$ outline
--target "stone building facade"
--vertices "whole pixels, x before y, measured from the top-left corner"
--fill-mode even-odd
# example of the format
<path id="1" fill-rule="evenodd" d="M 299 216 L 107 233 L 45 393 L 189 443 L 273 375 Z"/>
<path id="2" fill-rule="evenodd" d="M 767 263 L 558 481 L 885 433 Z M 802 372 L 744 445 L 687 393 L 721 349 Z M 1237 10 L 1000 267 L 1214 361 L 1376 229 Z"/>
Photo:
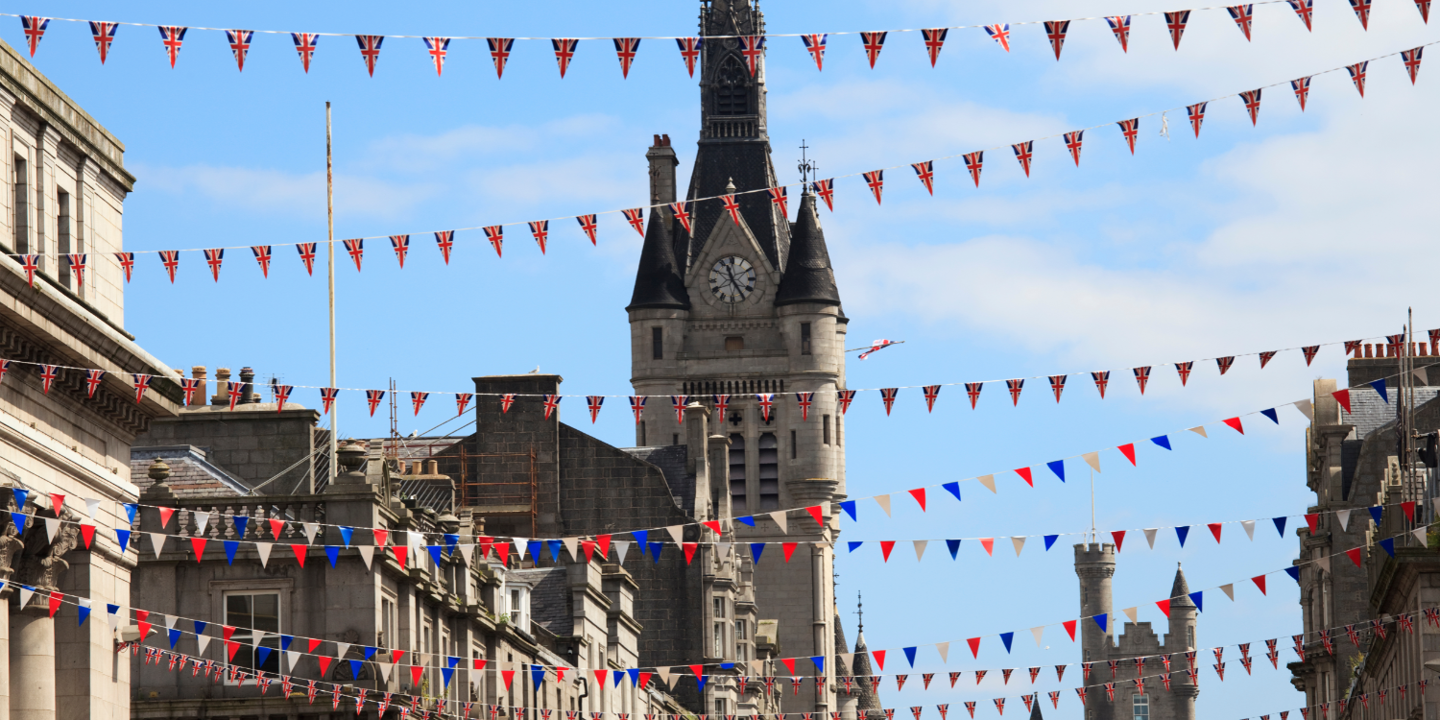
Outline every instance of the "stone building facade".
<path id="1" fill-rule="evenodd" d="M 1182 570 L 1177 569 L 1172 588 L 1167 632 L 1159 638 L 1149 622 L 1125 623 L 1123 635 L 1115 632 L 1118 622 L 1112 606 L 1111 584 L 1116 568 L 1115 545 L 1090 543 L 1075 545 L 1075 569 L 1080 581 L 1081 617 L 1088 618 L 1103 614 L 1108 615 L 1105 628 L 1088 619 L 1082 622 L 1081 638 L 1083 661 L 1093 663 L 1094 683 L 1111 681 L 1110 662 L 1116 661 L 1114 701 L 1110 701 L 1106 693 L 1092 687 L 1086 703 L 1086 720 L 1194 720 L 1198 687 L 1187 678 L 1185 653 L 1196 649 L 1196 622 L 1198 610 L 1188 596 L 1189 590 Z M 1156 673 L 1162 672 L 1160 655 L 1171 655 L 1172 669 L 1171 690 L 1165 691 Z M 1148 657 L 1144 675 L 1148 676 L 1146 688 L 1137 688 L 1133 680 L 1141 675 L 1132 659 Z"/>
<path id="2" fill-rule="evenodd" d="M 124 328 L 123 278 L 113 253 L 122 251 L 122 206 L 135 180 L 123 166 L 124 145 L 9 46 L 0 41 L 0 253 L 0 357 L 10 363 L 0 376 L 0 486 L 8 488 L 2 509 L 38 518 L 87 519 L 86 499 L 99 500 L 94 521 L 105 528 L 124 524 L 121 503 L 135 501 L 137 489 L 130 479 L 129 444 L 155 421 L 175 414 L 180 394 L 168 368 L 141 348 Z M 61 622 L 51 618 L 40 599 L 21 609 L 11 583 L 0 594 L 0 638 L 9 648 L 0 657 L 0 720 L 54 720 L 58 717 L 124 720 L 130 712 L 129 667 L 115 664 L 115 642 L 105 622 Z M 66 523 L 51 541 L 33 522 L 22 536 L 8 520 L 0 537 L 0 579 L 87 598 L 98 609 L 107 603 L 128 604 L 133 558 L 122 555 L 112 536 L 96 535 L 92 552 L 81 549 L 77 525 Z M 131 373 L 156 377 L 138 404 Z M 106 373 L 92 392 L 84 369 L 100 369 Z M 44 365 L 57 366 L 48 390 L 41 371 Z M 51 493 L 67 498 L 55 508 Z M 71 267 L 70 255 L 88 259 Z M 25 265 L 35 268 L 31 284 Z"/>

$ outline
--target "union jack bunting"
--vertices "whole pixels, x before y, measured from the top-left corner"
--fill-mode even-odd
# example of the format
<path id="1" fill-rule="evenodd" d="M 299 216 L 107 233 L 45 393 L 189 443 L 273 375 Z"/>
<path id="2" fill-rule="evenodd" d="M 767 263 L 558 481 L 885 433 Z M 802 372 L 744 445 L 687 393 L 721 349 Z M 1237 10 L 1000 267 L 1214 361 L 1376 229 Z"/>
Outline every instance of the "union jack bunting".
<path id="1" fill-rule="evenodd" d="M 801 37 L 807 51 L 813 58 L 817 66 L 817 71 L 823 71 L 823 59 L 826 47 L 827 39 L 827 34 L 802 34 Z"/>
<path id="2" fill-rule="evenodd" d="M 873 69 L 883 46 L 888 33 L 883 31 L 878 32 L 860 32 L 863 46 L 868 58 L 871 69 Z"/>
<path id="3" fill-rule="evenodd" d="M 790 679 L 792 683 L 793 690 L 793 694 L 798 696 L 800 688 L 804 678 L 799 676 L 792 676 Z"/>
<path id="4" fill-rule="evenodd" d="M 339 392 L 338 388 L 320 388 L 322 399 L 323 414 L 329 414 Z"/>
<path id="5" fill-rule="evenodd" d="M 249 388 L 249 383 L 237 382 L 231 382 L 228 389 L 229 399 L 229 409 L 233 411 L 241 398 L 244 396 Z"/>
<path id="6" fill-rule="evenodd" d="M 622 69 L 622 79 L 628 79 L 628 72 L 638 52 L 641 40 L 640 38 L 613 38 L 613 42 L 616 52 L 618 60 Z"/>
<path id="7" fill-rule="evenodd" d="M 1150 376 L 1151 368 L 1150 366 L 1139 367 L 1133 368 L 1133 372 L 1141 393 L 1143 396 Z"/>
<path id="8" fill-rule="evenodd" d="M 978 189 L 983 162 L 983 151 L 976 151 L 967 153 L 962 156 L 967 169 L 970 174 L 975 185 Z"/>
<path id="9" fill-rule="evenodd" d="M 266 245 L 264 246 L 250 246 L 257 262 L 261 266 L 263 276 L 268 279 L 268 269 L 271 258 L 271 246 Z"/>
<path id="10" fill-rule="evenodd" d="M 712 402 L 715 407 L 716 411 L 717 422 L 721 420 L 725 419 L 728 406 L 730 399 L 730 395 L 726 394 L 717 394 L 712 396 Z"/>
<path id="11" fill-rule="evenodd" d="M 734 223 L 738 226 L 740 225 L 739 205 L 734 195 L 725 195 L 721 198 L 725 208 Z"/>
<path id="12" fill-rule="evenodd" d="M 400 268 L 403 269 L 405 260 L 408 253 L 410 242 L 410 237 L 407 233 L 406 235 L 393 235 L 389 237 Z"/>
<path id="13" fill-rule="evenodd" d="M 58 376 L 58 365 L 41 365 L 41 372 L 43 391 L 46 395 L 50 390 L 54 381 Z"/>
<path id="14" fill-rule="evenodd" d="M 923 40 L 933 68 L 936 64 L 941 50 L 948 34 L 948 29 L 922 29 Z"/>
<path id="15" fill-rule="evenodd" d="M 1072 156 L 1077 167 L 1079 164 L 1084 131 L 1080 130 L 1064 133 L 1063 138 L 1067 149 Z"/>
<path id="16" fill-rule="evenodd" d="M 974 701 L 965 701 L 964 704 L 969 714 L 970 718 L 974 718 L 974 715 L 977 703 Z"/>
<path id="17" fill-rule="evenodd" d="M 1023 388 L 1024 379 L 1012 379 L 1006 381 L 1008 390 L 1012 398 L 1012 402 L 1014 406 L 1018 406 L 1018 399 Z"/>
<path id="18" fill-rule="evenodd" d="M 1171 12 L 1164 12 L 1166 25 L 1170 35 L 1175 50 L 1177 51 L 1190 16 L 1191 11 L 1187 10 Z"/>
<path id="19" fill-rule="evenodd" d="M 1122 120 L 1117 123 L 1120 128 L 1132 155 L 1135 153 L 1135 145 L 1138 134 L 1139 117 L 1128 120 Z"/>
<path id="20" fill-rule="evenodd" d="M 1119 660 L 1108 660 L 1107 663 L 1112 674 L 1112 680 L 1114 680 L 1118 674 Z"/>
<path id="21" fill-rule="evenodd" d="M 39 254 L 26 254 L 21 256 L 22 262 L 22 266 L 26 273 L 29 286 L 34 288 L 34 277 L 38 269 Z"/>
<path id="22" fill-rule="evenodd" d="M 1319 631 L 1323 646 L 1328 654 L 1332 655 L 1334 654 L 1333 647 L 1333 643 L 1331 638 L 1329 629 L 1325 629 Z"/>
<path id="23" fill-rule="evenodd" d="M 693 78 L 694 70 L 703 46 L 703 39 L 696 37 L 688 37 L 684 38 L 675 38 L 690 77 Z"/>
<path id="24" fill-rule="evenodd" d="M 802 413 L 802 421 L 808 421 L 808 411 L 813 403 L 814 392 L 795 392 L 798 405 Z"/>
<path id="25" fill-rule="evenodd" d="M 214 280 L 218 283 L 218 276 L 223 261 L 224 249 L 205 249 L 203 252 L 207 264 L 211 270 Z"/>
<path id="26" fill-rule="evenodd" d="M 1121 47 L 1123 52 L 1128 52 L 1128 40 L 1131 24 L 1131 16 L 1127 15 L 1125 16 L 1113 16 L 1105 18 Z"/>
<path id="27" fill-rule="evenodd" d="M 681 223 L 682 227 L 687 234 L 693 235 L 690 212 L 689 214 L 686 201 L 679 201 L 670 204 L 669 206 L 675 219 Z"/>
<path id="28" fill-rule="evenodd" d="M 621 211 L 627 221 L 637 232 L 643 239 L 644 235 L 644 225 L 643 208 L 635 208 Z"/>
<path id="29" fill-rule="evenodd" d="M 921 720 L 921 716 L 923 711 L 923 706 L 912 706 L 910 709 L 913 715 L 915 720 Z"/>
<path id="30" fill-rule="evenodd" d="M 142 401 L 144 392 L 149 386 L 153 376 L 146 374 L 137 374 L 132 374 L 133 386 L 136 392 L 136 400 L 137 404 Z"/>
<path id="31" fill-rule="evenodd" d="M 882 401 L 884 404 L 887 416 L 889 416 L 898 392 L 898 388 L 881 388 Z"/>
<path id="32" fill-rule="evenodd" d="M 448 49 L 451 39 L 443 37 L 422 37 L 427 52 L 430 56 L 437 71 L 437 77 L 442 75 L 444 62 L 448 54 Z"/>
<path id="33" fill-rule="evenodd" d="M 105 372 L 101 370 L 91 369 L 87 371 L 86 381 L 87 385 L 87 398 L 93 398 L 97 390 L 102 383 Z"/>
<path id="34" fill-rule="evenodd" d="M 441 251 L 445 264 L 448 265 L 452 249 L 454 244 L 453 240 L 454 230 L 450 231 L 437 231 L 434 233 L 438 247 Z"/>
<path id="35" fill-rule="evenodd" d="M 583 231 L 591 241 L 593 247 L 597 242 L 597 217 L 595 214 L 579 215 L 577 220 Z"/>
<path id="36" fill-rule="evenodd" d="M 174 68 L 186 33 L 189 28 L 174 26 L 161 26 L 158 29 L 162 38 L 162 42 L 164 46 L 172 68 Z"/>
<path id="37" fill-rule="evenodd" d="M 544 414 L 544 418 L 548 420 L 551 414 L 557 410 L 563 396 L 556 394 L 547 394 L 543 396 Z"/>
<path id="38" fill-rule="evenodd" d="M 770 421 L 771 407 L 772 409 L 774 393 L 756 394 L 756 401 L 762 412 L 762 419 L 767 423 Z"/>
<path id="39" fill-rule="evenodd" d="M 122 268 L 126 284 L 131 281 L 134 265 L 134 252 L 118 252 L 114 254 L 118 262 Z"/>
<path id="40" fill-rule="evenodd" d="M 368 72 L 372 78 L 384 38 L 385 37 L 376 35 L 356 35 L 357 43 Z"/>
<path id="41" fill-rule="evenodd" d="M 471 393 L 456 393 L 457 416 L 465 413 L 473 396 Z"/>
<path id="42" fill-rule="evenodd" d="M 1226 8 L 1228 12 L 1239 28 L 1243 33 L 1248 42 L 1251 40 L 1251 27 L 1253 20 L 1253 4 L 1247 4 L 1245 5 L 1230 6 Z"/>
<path id="43" fill-rule="evenodd" d="M 1400 53 L 1403 63 L 1411 80 L 1413 85 L 1415 84 L 1422 59 L 1423 47 L 1417 47 Z"/>
<path id="44" fill-rule="evenodd" d="M 312 242 L 310 243 L 301 243 L 297 244 L 296 248 L 299 255 L 306 268 L 308 275 L 313 276 L 313 268 L 316 257 L 317 243 Z"/>
<path id="45" fill-rule="evenodd" d="M 285 385 L 277 385 L 272 387 L 277 405 L 277 412 L 283 412 L 284 406 L 293 390 L 293 386 Z"/>
<path id="46" fill-rule="evenodd" d="M 291 33 L 293 43 L 302 62 L 304 72 L 308 74 L 309 66 L 318 43 L 319 35 L 314 33 Z"/>
<path id="47" fill-rule="evenodd" d="M 181 384 L 184 395 L 184 405 L 189 406 L 192 404 L 194 396 L 199 387 L 199 378 L 181 378 Z"/>
<path id="48" fill-rule="evenodd" d="M 417 417 L 419 412 L 428 398 L 429 392 L 412 391 L 411 396 L 414 413 Z"/>
<path id="49" fill-rule="evenodd" d="M 1277 643 L 1277 639 L 1270 639 L 1265 641 L 1267 648 L 1267 657 L 1272 663 L 1273 668 L 1278 669 L 1278 651 L 1276 647 Z"/>
<path id="50" fill-rule="evenodd" d="M 1306 76 L 1291 81 L 1292 88 L 1300 105 L 1302 112 L 1304 112 L 1310 87 L 1311 76 Z"/>
<path id="51" fill-rule="evenodd" d="M 777 206 L 784 217 L 788 217 L 788 206 L 787 189 L 784 187 L 772 188 L 767 189 L 772 205 Z"/>
<path id="52" fill-rule="evenodd" d="M 856 391 L 852 390 L 839 390 L 837 393 L 837 401 L 839 405 L 842 416 L 846 414 L 850 405 L 853 400 Z"/>
<path id="53" fill-rule="evenodd" d="M 983 26 L 986 33 L 993 39 L 1008 53 L 1010 50 L 1009 38 L 1010 32 L 1009 23 L 1005 24 L 998 24 Z"/>
<path id="54" fill-rule="evenodd" d="M 1315 0 L 1287 0 L 1291 6 L 1305 25 L 1308 31 L 1313 31 L 1312 22 L 1313 4 Z"/>
<path id="55" fill-rule="evenodd" d="M 1176 370 L 1182 382 L 1182 387 L 1186 386 L 1188 382 L 1188 378 L 1193 370 L 1194 361 L 1189 361 L 1185 362 L 1175 363 Z"/>
<path id="56" fill-rule="evenodd" d="M 923 391 L 927 406 L 927 412 L 933 412 L 933 407 L 938 397 L 941 387 L 940 385 L 929 385 L 923 387 Z"/>
<path id="57" fill-rule="evenodd" d="M 317 693 L 316 680 L 310 680 L 308 681 L 307 695 L 309 704 L 313 705 Z"/>
<path id="58" fill-rule="evenodd" d="M 115 22 L 104 22 L 90 21 L 89 24 L 96 47 L 103 65 L 107 59 L 109 47 L 114 40 L 119 24 Z"/>
<path id="59" fill-rule="evenodd" d="M 604 396 L 596 396 L 592 395 L 586 397 L 587 404 L 592 420 L 592 424 L 596 422 L 600 411 L 604 401 Z"/>
<path id="60" fill-rule="evenodd" d="M 883 181 L 884 170 L 876 170 L 862 173 L 863 177 L 867 185 L 874 195 L 877 201 L 877 205 L 881 204 L 881 200 L 884 180 Z"/>
<path id="61" fill-rule="evenodd" d="M 983 383 L 981 382 L 965 383 L 966 391 L 972 405 L 972 410 L 976 408 L 977 402 L 983 388 Z"/>
<path id="62" fill-rule="evenodd" d="M 1422 21 L 1428 24 L 1428 13 L 1430 8 L 1431 0 L 1415 0 L 1418 9 L 1422 17 Z"/>
<path id="63" fill-rule="evenodd" d="M 922 680 L 924 685 L 924 689 L 927 689 L 935 674 L 933 673 L 922 673 Z"/>
<path id="64" fill-rule="evenodd" d="M 503 226 L 486 226 L 483 230 L 487 239 L 495 249 L 497 253 L 497 257 L 502 257 L 503 237 Z"/>
<path id="65" fill-rule="evenodd" d="M 1171 687 L 1171 672 L 1160 673 L 1160 677 L 1166 691 L 1170 691 Z"/>
<path id="66" fill-rule="evenodd" d="M 352 258 L 357 268 L 357 272 L 361 271 L 363 256 L 363 239 L 348 239 L 343 241 L 345 247 L 347 252 Z"/>
<path id="67" fill-rule="evenodd" d="M 1227 356 L 1216 358 L 1217 366 L 1222 377 L 1232 366 L 1235 358 L 1234 356 Z"/>
<path id="68" fill-rule="evenodd" d="M 1401 628 L 1411 634 L 1414 632 L 1413 620 L 1411 615 L 1407 613 L 1396 616 Z"/>
<path id="69" fill-rule="evenodd" d="M 676 418 L 677 424 L 683 424 L 684 418 L 684 410 L 689 401 L 689 396 L 685 395 L 671 395 L 672 406 L 676 414 Z"/>
<path id="70" fill-rule="evenodd" d="M 536 241 L 543 255 L 546 251 L 546 244 L 548 237 L 548 220 L 530 221 L 528 224 L 532 235 Z"/>
<path id="71" fill-rule="evenodd" d="M 1008 681 L 1014 670 L 1013 668 L 1009 669 L 1002 669 L 1002 675 L 1004 679 L 1004 684 L 1008 686 Z"/>
<path id="72" fill-rule="evenodd" d="M 503 394 L 501 398 L 502 413 L 508 413 L 508 411 L 513 404 L 516 396 L 513 392 L 508 394 Z"/>
<path id="73" fill-rule="evenodd" d="M 578 39 L 552 39 L 552 46 L 554 50 L 561 78 L 564 78 L 569 65 L 577 49 L 578 43 Z"/>
<path id="74" fill-rule="evenodd" d="M 226 30 L 227 42 L 237 63 L 238 71 L 243 72 L 243 66 L 253 38 L 253 31 L 243 30 Z"/>
<path id="75" fill-rule="evenodd" d="M 32 59 L 51 19 L 32 16 L 21 16 L 22 27 L 29 49 Z"/>
<path id="76" fill-rule="evenodd" d="M 1364 97 L 1364 90 L 1365 86 L 1366 72 L 1368 65 L 1368 61 L 1364 61 L 1356 64 L 1345 66 L 1354 84 L 1362 98 Z"/>
<path id="77" fill-rule="evenodd" d="M 745 57 L 748 70 L 751 77 L 755 77 L 763 50 L 765 39 L 763 36 L 744 36 L 739 38 L 741 43 L 741 53 Z"/>
<path id="78" fill-rule="evenodd" d="M 1362 29 L 1368 30 L 1368 18 L 1371 7 L 1371 0 L 1350 0 L 1351 6 L 1362 25 Z"/>
<path id="79" fill-rule="evenodd" d="M 1085 687 L 1076 687 L 1075 690 L 1083 707 L 1085 706 L 1087 693 Z"/>
<path id="80" fill-rule="evenodd" d="M 1104 399 L 1110 376 L 1110 371 L 1091 372 L 1095 384 L 1100 394 L 1101 399 Z"/>
<path id="81" fill-rule="evenodd" d="M 1059 60 L 1070 22 L 1068 19 L 1061 21 L 1046 21 L 1043 23 L 1045 32 L 1056 57 L 1057 61 Z"/>
<path id="82" fill-rule="evenodd" d="M 1382 640 L 1386 638 L 1387 634 L 1385 628 L 1385 623 L 1380 619 L 1372 619 L 1372 628 L 1375 634 Z"/>
<path id="83" fill-rule="evenodd" d="M 994 698 L 993 701 L 1000 715 L 1003 715 L 1003 713 L 1005 702 L 1005 698 Z"/>
<path id="84" fill-rule="evenodd" d="M 64 256 L 69 268 L 74 275 L 78 286 L 84 286 L 84 275 L 87 263 L 87 254 L 81 253 L 72 253 Z"/>
<path id="85" fill-rule="evenodd" d="M 367 390 L 366 393 L 371 417 L 373 417 L 375 411 L 383 399 L 386 391 L 378 390 Z"/>
<path id="86" fill-rule="evenodd" d="M 1258 123 L 1258 113 L 1260 108 L 1262 89 L 1256 89 L 1249 91 L 1245 91 L 1240 94 L 1246 110 L 1252 121 L 1252 127 Z"/>
<path id="87" fill-rule="evenodd" d="M 1277 353 L 1277 351 L 1263 351 L 1259 353 L 1260 368 L 1264 369 L 1268 363 Z"/>
<path id="88" fill-rule="evenodd" d="M 916 173 L 918 178 L 926 188 L 930 195 L 933 196 L 933 179 L 934 175 L 933 166 L 933 161 L 926 161 L 918 163 L 913 163 L 912 166 Z"/>
<path id="89" fill-rule="evenodd" d="M 817 195 L 825 201 L 829 210 L 833 213 L 833 179 L 817 180 L 812 183 L 812 187 Z"/>
<path id="90" fill-rule="evenodd" d="M 1187 106 L 1187 113 L 1197 139 L 1203 122 L 1205 111 L 1209 101 Z"/>
<path id="91" fill-rule="evenodd" d="M 1052 706 L 1058 710 L 1058 702 L 1061 692 L 1059 691 L 1050 691 L 1048 694 L 1050 699 L 1052 700 Z"/>
<path id="92" fill-rule="evenodd" d="M 636 424 L 639 425 L 642 419 L 644 409 L 648 398 L 644 396 L 629 396 L 629 403 L 636 420 Z M 592 423 L 594 413 L 598 413 L 598 405 L 592 405 Z"/>
<path id="93" fill-rule="evenodd" d="M 163 266 L 165 267 L 170 280 L 173 284 L 175 280 L 175 275 L 178 268 L 178 251 L 170 250 L 163 250 L 159 252 Z"/>
<path id="94" fill-rule="evenodd" d="M 1060 401 L 1064 388 L 1067 377 L 1067 375 L 1053 375 L 1049 377 L 1050 385 L 1055 396 L 1057 403 Z"/>
<path id="95" fill-rule="evenodd" d="M 513 48 L 514 38 L 487 38 L 487 43 L 497 74 L 497 79 L 502 79 L 504 71 Z"/>
<path id="96" fill-rule="evenodd" d="M 1024 141 L 1024 142 L 1013 144 L 1012 149 L 1026 176 L 1028 178 L 1030 171 L 1031 163 L 1033 156 L 1033 141 Z"/>

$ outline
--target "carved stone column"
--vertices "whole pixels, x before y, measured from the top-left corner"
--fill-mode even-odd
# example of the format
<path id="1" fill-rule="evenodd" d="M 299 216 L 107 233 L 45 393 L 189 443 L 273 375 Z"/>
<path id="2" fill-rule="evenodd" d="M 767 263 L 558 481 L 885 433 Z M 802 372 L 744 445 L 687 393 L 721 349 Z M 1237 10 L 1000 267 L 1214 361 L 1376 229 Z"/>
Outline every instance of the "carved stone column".
<path id="1" fill-rule="evenodd" d="M 51 543 L 42 528 L 32 526 L 28 532 L 28 539 L 16 567 L 14 582 L 33 587 L 36 591 L 29 608 L 21 608 L 12 615 L 13 639 L 9 644 L 10 682 L 9 705 L 11 720 L 57 720 L 56 672 L 56 652 L 54 620 L 49 616 L 46 599 L 48 593 L 58 590 L 58 578 L 70 565 L 62 557 L 78 545 L 78 529 L 73 524 L 64 524 Z M 35 519 L 38 523 L 41 519 L 37 511 Z"/>
<path id="2" fill-rule="evenodd" d="M 13 566 L 16 556 L 23 547 L 23 543 L 17 538 L 18 534 L 13 523 L 7 523 L 5 531 L 0 534 L 0 579 L 9 580 L 14 574 Z M 10 720 L 10 695 L 9 678 L 12 677 L 8 651 L 0 654 L 0 720 Z M 7 582 L 4 590 L 0 592 L 0 644 L 10 646 L 10 622 L 9 597 L 15 593 Z"/>

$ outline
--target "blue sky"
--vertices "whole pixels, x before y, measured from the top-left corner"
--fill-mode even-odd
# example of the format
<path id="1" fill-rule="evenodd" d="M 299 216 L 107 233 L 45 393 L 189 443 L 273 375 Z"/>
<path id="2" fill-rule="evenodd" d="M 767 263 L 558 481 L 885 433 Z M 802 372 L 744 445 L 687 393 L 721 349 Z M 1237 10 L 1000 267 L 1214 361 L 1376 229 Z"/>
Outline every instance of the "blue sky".
<path id="1" fill-rule="evenodd" d="M 1207 361 L 1182 390 L 1170 362 L 1396 333 L 1410 305 L 1422 330 L 1440 322 L 1425 268 L 1439 260 L 1425 203 L 1438 183 L 1419 158 L 1435 156 L 1433 68 L 1413 87 L 1394 57 L 1373 63 L 1363 101 L 1343 73 L 1317 77 L 1304 114 L 1287 89 L 1266 90 L 1257 128 L 1235 98 L 1213 103 L 1198 141 L 1175 113 L 1166 139 L 1156 118 L 1145 118 L 1133 158 L 1114 125 L 1088 132 L 1079 169 L 1056 138 L 1039 142 L 1028 180 L 1008 152 L 990 151 L 978 191 L 957 161 L 938 163 L 934 198 L 908 172 L 892 171 L 879 208 L 857 178 L 838 183 L 835 212 L 822 214 L 855 347 L 880 336 L 907 342 L 848 368 L 850 387 L 866 388 L 1071 373 L 1063 403 L 1033 380 L 1016 407 L 992 384 L 972 412 L 960 388 L 946 388 L 932 414 L 907 390 L 887 418 L 875 393 L 860 395 L 847 425 L 849 494 L 858 497 L 1000 472 L 999 495 L 966 482 L 963 503 L 935 496 L 926 515 L 898 497 L 892 519 L 870 502 L 842 538 L 863 540 L 998 536 L 1082 531 L 1090 526 L 1088 476 L 1073 462 L 1067 484 L 1039 471 L 1032 490 L 1005 471 L 1208 423 L 1212 438 L 1179 437 L 1174 453 L 1143 445 L 1133 470 L 1111 449 L 1095 482 L 1100 531 L 1270 517 L 1305 512 L 1303 418 L 1283 409 L 1278 427 L 1256 418 L 1241 438 L 1217 421 L 1309 396 L 1311 379 L 1343 375 L 1341 350 L 1329 345 L 1308 369 L 1297 351 L 1282 353 L 1263 373 L 1251 355 L 1222 379 Z M 656 132 L 672 136 L 688 177 L 698 125 L 698 92 L 670 41 L 646 41 L 626 81 L 607 42 L 583 42 L 566 79 L 559 79 L 548 43 L 520 41 L 502 82 L 479 41 L 456 42 L 440 79 L 416 39 L 389 39 L 370 79 L 352 39 L 326 36 L 307 76 L 287 36 L 259 36 L 242 75 L 218 32 L 192 31 L 172 71 L 153 28 L 123 27 L 103 68 L 83 24 L 52 23 L 35 64 L 127 145 L 126 164 L 139 180 L 126 205 L 126 247 L 138 251 L 324 240 L 324 101 L 335 102 L 337 238 L 411 232 L 414 249 L 402 272 L 387 247 L 371 242 L 361 275 L 345 260 L 338 269 L 341 386 L 466 391 L 470 376 L 540 370 L 563 374 L 567 393 L 628 393 L 626 313 L 641 238 L 611 216 L 592 248 L 571 220 L 554 223 L 546 257 L 515 227 L 501 261 L 477 232 L 461 233 L 448 268 L 430 242 L 429 231 L 634 207 L 646 200 L 645 150 Z M 869 70 L 857 36 L 834 36 L 821 74 L 795 38 L 773 40 L 768 53 L 770 126 L 778 171 L 790 183 L 802 138 L 825 176 L 855 173 L 1053 135 L 1290 79 L 1435 40 L 1409 0 L 1377 0 L 1367 33 L 1342 0 L 1317 0 L 1312 34 L 1284 3 L 1257 6 L 1253 43 L 1220 11 L 1196 12 L 1177 53 L 1157 16 L 1137 17 L 1127 54 L 1099 21 L 1075 22 L 1058 64 L 1038 25 L 1016 26 L 1008 56 L 977 30 L 953 31 L 933 70 L 916 33 L 892 34 L 875 70 Z M 903 543 L 887 565 L 872 544 L 838 562 L 846 612 L 863 586 L 869 645 L 890 648 L 1018 630 L 1013 656 L 986 644 L 979 660 L 922 654 L 915 672 L 967 670 L 959 690 L 883 690 L 887 707 L 980 699 L 1031 691 L 1021 673 L 1005 688 L 995 672 L 977 690 L 969 671 L 1078 661 L 1079 649 L 1053 629 L 1036 649 L 1026 629 L 1075 617 L 1079 603 L 1070 546 L 1030 544 L 1018 560 L 1002 539 L 992 559 L 968 542 L 955 562 L 934 546 L 920 564 Z M 154 256 L 143 256 L 127 295 L 127 328 L 171 367 L 247 365 L 296 385 L 324 385 L 327 364 L 324 268 L 307 278 L 290 248 L 279 249 L 269 280 L 233 251 L 217 285 L 192 253 L 171 287 Z M 12 9 L 35 14 L 197 26 L 359 33 L 541 37 L 693 34 L 696 3 L 375 3 L 112 4 L 51 1 Z M 1237 582 L 1237 602 L 1207 595 L 1200 644 L 1258 641 L 1299 631 L 1295 586 L 1277 582 L 1265 598 L 1239 582 L 1290 563 L 1297 543 L 1261 524 L 1252 543 L 1232 525 L 1220 547 L 1199 527 L 1183 550 L 1164 532 L 1153 551 L 1129 538 L 1115 580 L 1115 609 L 1140 605 L 1141 621 L 1163 621 L 1151 603 L 1167 593 L 1178 561 L 1196 589 Z M 1044 20 L 1176 9 L 1151 0 L 790 2 L 765 5 L 770 32 L 829 32 Z M 1260 667 L 1248 678 L 1235 663 L 1225 682 L 1203 681 L 1199 715 L 1259 715 L 1299 704 L 1286 673 Z M 634 442 L 630 415 L 612 404 L 593 427 L 572 399 L 564 419 L 620 446 Z M 342 406 L 342 435 L 382 436 L 389 428 L 353 395 Z M 402 434 L 444 421 L 451 399 L 435 395 L 419 418 L 402 417 Z M 1115 370 L 1110 396 L 1102 402 L 1082 371 Z M 1157 366 L 1144 398 L 1127 377 L 1137 365 Z M 1065 688 L 1066 717 L 1078 712 L 1073 692 L 1047 672 L 1038 690 Z M 0 38 L 22 45 L 19 20 L 4 18 Z"/>

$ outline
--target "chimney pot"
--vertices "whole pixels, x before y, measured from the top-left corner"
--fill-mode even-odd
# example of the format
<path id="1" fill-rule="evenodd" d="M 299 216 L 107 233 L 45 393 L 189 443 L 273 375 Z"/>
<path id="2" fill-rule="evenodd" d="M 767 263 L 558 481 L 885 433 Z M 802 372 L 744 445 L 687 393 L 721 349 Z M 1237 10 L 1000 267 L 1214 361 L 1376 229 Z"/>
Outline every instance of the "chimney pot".
<path id="1" fill-rule="evenodd" d="M 428 475 L 438 475 L 438 461 L 434 460 L 430 460 L 426 462 L 426 470 Z"/>
<path id="2" fill-rule="evenodd" d="M 663 145 L 667 147 L 671 146 L 671 141 L 668 134 L 662 134 L 662 139 Z"/>
<path id="3" fill-rule="evenodd" d="M 661 138 L 659 134 L 653 134 L 653 146 L 658 147 L 662 145 Z"/>

